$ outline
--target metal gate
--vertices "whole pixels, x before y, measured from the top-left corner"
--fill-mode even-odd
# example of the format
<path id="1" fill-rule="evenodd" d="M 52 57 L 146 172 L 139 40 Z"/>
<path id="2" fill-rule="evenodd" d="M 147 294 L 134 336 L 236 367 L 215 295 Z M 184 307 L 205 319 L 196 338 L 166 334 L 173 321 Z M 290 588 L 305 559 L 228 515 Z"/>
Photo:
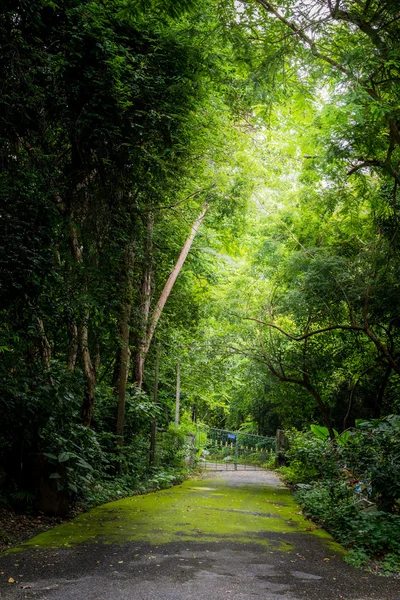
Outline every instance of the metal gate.
<path id="1" fill-rule="evenodd" d="M 196 452 L 200 462 L 206 469 L 213 470 L 260 470 L 265 468 L 272 455 L 276 453 L 276 441 L 275 437 L 267 437 L 250 434 L 238 431 L 231 431 L 213 428 L 199 424 L 196 429 Z"/>

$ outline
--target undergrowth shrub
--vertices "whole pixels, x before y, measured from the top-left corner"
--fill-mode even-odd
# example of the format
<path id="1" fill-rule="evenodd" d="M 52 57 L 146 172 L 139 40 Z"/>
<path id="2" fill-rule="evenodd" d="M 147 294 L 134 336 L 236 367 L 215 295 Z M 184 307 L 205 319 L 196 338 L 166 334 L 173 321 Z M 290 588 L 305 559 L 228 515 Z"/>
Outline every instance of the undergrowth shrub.
<path id="1" fill-rule="evenodd" d="M 348 431 L 333 442 L 327 438 L 319 437 L 311 432 L 288 431 L 290 446 L 287 456 L 289 464 L 280 470 L 288 482 L 296 486 L 296 495 L 305 515 L 323 526 L 350 551 L 346 560 L 355 566 L 363 566 L 371 559 L 379 559 L 381 572 L 387 573 L 400 568 L 400 416 L 392 415 L 379 420 L 359 422 L 354 430 Z"/>
<path id="2" fill-rule="evenodd" d="M 300 483 L 308 483 L 316 480 L 322 477 L 330 477 L 337 471 L 336 457 L 331 453 L 331 448 L 327 442 L 314 436 L 311 431 L 303 433 L 293 430 L 286 432 L 289 440 L 289 449 L 285 455 L 289 463 L 288 466 L 282 467 L 281 470 L 288 482 L 293 484 Z"/>
<path id="3" fill-rule="evenodd" d="M 157 447 L 157 464 L 161 464 L 166 468 L 184 468 L 184 461 L 187 454 L 187 447 L 188 439 L 185 432 L 172 426 L 162 435 Z"/>
<path id="4" fill-rule="evenodd" d="M 342 482 L 331 480 L 329 481 L 319 482 L 312 485 L 298 485 L 295 496 L 301 505 L 305 515 L 316 521 L 329 531 L 333 533 L 345 531 L 350 521 L 358 514 L 358 510 L 353 498 L 351 490 L 347 485 Z"/>

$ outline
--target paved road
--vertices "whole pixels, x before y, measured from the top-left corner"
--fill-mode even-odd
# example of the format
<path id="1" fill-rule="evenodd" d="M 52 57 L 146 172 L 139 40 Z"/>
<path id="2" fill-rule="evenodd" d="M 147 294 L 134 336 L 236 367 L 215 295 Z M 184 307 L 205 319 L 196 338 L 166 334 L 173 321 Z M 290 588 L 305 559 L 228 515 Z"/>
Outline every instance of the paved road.
<path id="1" fill-rule="evenodd" d="M 343 562 L 343 552 L 326 533 L 313 527 L 300 513 L 289 492 L 272 473 L 256 472 L 222 472 L 208 475 L 206 479 L 189 481 L 172 489 L 111 503 L 34 538 L 19 552 L 0 558 L 0 597 L 9 599 L 36 598 L 54 600 L 302 600 L 400 600 L 400 579 L 373 576 L 353 569 Z"/>

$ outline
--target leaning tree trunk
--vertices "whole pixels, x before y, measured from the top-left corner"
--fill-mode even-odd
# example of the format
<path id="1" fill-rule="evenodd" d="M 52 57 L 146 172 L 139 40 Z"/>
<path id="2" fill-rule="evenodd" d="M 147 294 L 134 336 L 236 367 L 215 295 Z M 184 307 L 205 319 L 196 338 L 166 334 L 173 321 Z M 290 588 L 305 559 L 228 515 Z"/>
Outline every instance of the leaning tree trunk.
<path id="1" fill-rule="evenodd" d="M 156 328 L 166 302 L 171 292 L 177 278 L 183 266 L 188 255 L 195 237 L 203 221 L 208 209 L 208 204 L 204 204 L 200 214 L 193 224 L 189 235 L 185 242 L 178 259 L 172 271 L 169 276 L 151 316 L 148 325 L 146 334 L 140 347 L 140 356 L 137 365 L 137 379 L 142 382 L 145 362 Z"/>

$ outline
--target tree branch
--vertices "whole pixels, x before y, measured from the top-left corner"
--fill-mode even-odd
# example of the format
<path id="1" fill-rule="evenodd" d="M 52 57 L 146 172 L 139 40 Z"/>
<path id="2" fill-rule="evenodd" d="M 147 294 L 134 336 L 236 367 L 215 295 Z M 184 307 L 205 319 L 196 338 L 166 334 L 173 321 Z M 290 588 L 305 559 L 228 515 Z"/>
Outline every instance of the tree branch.
<path id="1" fill-rule="evenodd" d="M 255 0 L 268 11 L 272 13 L 283 23 L 288 27 L 309 46 L 311 52 L 315 57 L 320 59 L 329 64 L 346 75 L 352 78 L 353 74 L 340 64 L 328 56 L 319 51 L 315 43 L 302 29 L 279 13 L 276 7 L 272 3 L 267 0 Z"/>
<path id="2" fill-rule="evenodd" d="M 379 35 L 378 31 L 372 27 L 371 23 L 356 15 L 344 10 L 342 10 L 335 6 L 335 10 L 330 14 L 334 19 L 347 22 L 354 25 L 360 29 L 363 33 L 369 37 L 372 42 L 381 52 L 386 53 L 387 49 L 387 45 L 386 44 Z"/>
<path id="3" fill-rule="evenodd" d="M 400 173 L 393 168 L 389 161 L 383 161 L 376 159 L 367 159 L 354 166 L 346 173 L 350 176 L 359 170 L 366 167 L 376 166 L 381 168 L 387 171 L 395 180 L 397 184 L 400 184 Z"/>
<path id="4" fill-rule="evenodd" d="M 280 327 L 272 323 L 269 323 L 255 318 L 247 317 L 241 317 L 245 320 L 248 320 L 257 322 L 269 327 L 277 330 L 283 334 L 287 337 L 295 341 L 301 341 L 313 336 L 326 332 L 336 330 L 347 330 L 364 331 L 363 327 L 356 325 L 333 325 L 306 333 L 299 336 L 295 336 L 287 332 Z"/>

